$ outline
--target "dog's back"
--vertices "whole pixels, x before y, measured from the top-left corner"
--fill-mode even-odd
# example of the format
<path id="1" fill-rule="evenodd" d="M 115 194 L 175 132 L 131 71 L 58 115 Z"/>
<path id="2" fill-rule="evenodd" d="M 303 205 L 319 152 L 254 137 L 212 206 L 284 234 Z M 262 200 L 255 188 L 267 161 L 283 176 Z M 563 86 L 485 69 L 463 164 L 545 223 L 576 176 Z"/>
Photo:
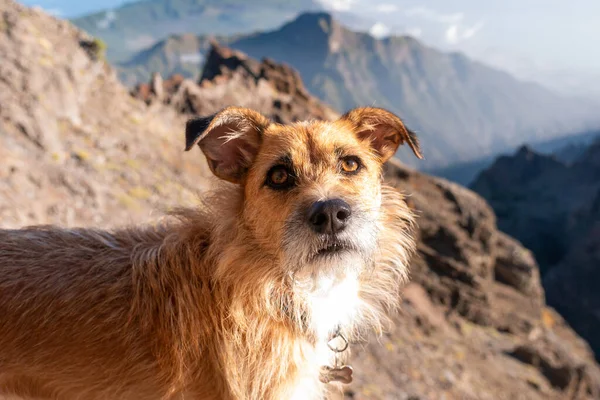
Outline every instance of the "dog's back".
<path id="1" fill-rule="evenodd" d="M 37 227 L 20 230 L 0 230 L 0 393 L 16 392 L 33 396 L 70 398 L 70 394 L 89 394 L 85 398 L 121 398 L 126 385 L 142 381 L 146 387 L 135 387 L 136 395 L 128 398 L 151 398 L 161 391 L 159 387 L 148 386 L 149 382 L 156 382 L 157 365 L 148 345 L 151 341 L 138 327 L 140 321 L 131 321 L 130 309 L 134 295 L 132 269 L 133 246 L 140 245 L 140 237 L 133 237 L 123 232 L 116 234 L 93 230 L 64 230 L 56 228 Z M 144 236 L 147 245 L 161 240 L 160 234 L 156 232 Z M 115 387 L 115 383 L 121 383 L 124 387 Z"/>

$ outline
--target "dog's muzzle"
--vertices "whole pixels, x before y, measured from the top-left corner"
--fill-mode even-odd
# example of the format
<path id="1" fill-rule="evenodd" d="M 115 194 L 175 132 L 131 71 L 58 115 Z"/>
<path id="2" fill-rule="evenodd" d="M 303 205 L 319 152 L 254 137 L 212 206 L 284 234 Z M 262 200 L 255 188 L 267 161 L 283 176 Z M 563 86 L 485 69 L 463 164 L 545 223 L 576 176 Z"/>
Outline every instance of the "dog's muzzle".
<path id="1" fill-rule="evenodd" d="M 353 265 L 361 265 L 368 260 L 375 246 L 376 240 L 375 217 L 356 206 L 352 205 L 338 197 L 315 200 L 300 205 L 286 222 L 282 246 L 286 254 L 288 264 L 295 270 L 308 266 L 325 270 Z"/>

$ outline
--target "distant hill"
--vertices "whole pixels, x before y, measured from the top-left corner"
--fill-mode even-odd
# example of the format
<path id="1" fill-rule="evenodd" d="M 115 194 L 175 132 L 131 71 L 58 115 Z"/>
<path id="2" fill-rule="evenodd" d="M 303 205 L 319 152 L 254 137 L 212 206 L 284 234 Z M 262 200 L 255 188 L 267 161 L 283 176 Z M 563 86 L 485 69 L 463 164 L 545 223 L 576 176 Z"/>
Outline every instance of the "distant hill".
<path id="1" fill-rule="evenodd" d="M 341 112 L 358 105 L 374 105 L 387 108 L 401 115 L 410 127 L 419 132 L 424 144 L 426 162 L 419 165 L 439 167 L 475 160 L 523 143 L 544 140 L 564 132 L 584 128 L 583 122 L 594 114 L 588 104 L 563 97 L 534 84 L 519 81 L 507 74 L 473 61 L 459 53 L 444 53 L 428 47 L 411 37 L 391 37 L 379 40 L 367 34 L 351 31 L 335 21 L 328 13 L 305 13 L 277 30 L 227 39 L 227 44 L 255 58 L 267 57 L 289 64 L 298 69 L 309 91 Z M 182 70 L 182 63 L 161 69 L 165 59 L 178 61 L 187 54 L 205 54 L 207 38 L 171 37 L 127 63 L 123 76 L 136 67 L 137 74 L 145 68 L 147 77 L 154 65 L 164 76 L 176 72 L 184 72 L 195 79 L 199 76 L 191 65 Z M 199 62 L 195 66 L 198 72 L 203 64 Z M 413 162 L 410 156 L 406 162 Z"/>
<path id="2" fill-rule="evenodd" d="M 519 147 L 525 144 L 535 151 L 545 155 L 549 155 L 566 164 L 572 164 L 587 151 L 588 146 L 597 138 L 600 138 L 600 130 L 593 130 L 581 133 L 566 135 L 551 139 L 538 142 L 522 143 Z M 455 164 L 447 167 L 427 169 L 427 172 L 432 174 L 458 183 L 465 186 L 469 186 L 476 179 L 479 174 L 493 164 L 497 157 L 496 155 L 492 155 L 468 162 Z M 517 147 L 505 151 L 502 153 L 510 153 L 516 151 Z"/>
<path id="3" fill-rule="evenodd" d="M 112 62 L 125 61 L 133 54 L 173 34 L 181 34 L 185 33 L 227 35 L 253 32 L 259 30 L 271 29 L 281 25 L 284 21 L 293 19 L 299 12 L 321 8 L 313 0 L 255 0 L 251 2 L 242 0 L 144 0 L 126 4 L 113 10 L 108 10 L 73 19 L 74 24 L 92 35 L 100 38 L 108 44 L 107 58 Z"/>

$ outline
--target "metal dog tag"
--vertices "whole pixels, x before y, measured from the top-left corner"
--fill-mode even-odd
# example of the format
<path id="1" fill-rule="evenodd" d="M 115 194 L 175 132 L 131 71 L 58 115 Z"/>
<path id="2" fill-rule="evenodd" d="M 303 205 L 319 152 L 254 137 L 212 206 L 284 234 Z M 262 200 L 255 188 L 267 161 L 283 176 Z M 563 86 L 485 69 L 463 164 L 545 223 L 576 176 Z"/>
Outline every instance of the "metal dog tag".
<path id="1" fill-rule="evenodd" d="M 353 370 L 351 366 L 346 365 L 339 368 L 326 367 L 323 375 L 321 381 L 325 383 L 334 382 L 340 382 L 344 384 L 350 384 L 353 380 L 352 373 L 353 375 Z"/>

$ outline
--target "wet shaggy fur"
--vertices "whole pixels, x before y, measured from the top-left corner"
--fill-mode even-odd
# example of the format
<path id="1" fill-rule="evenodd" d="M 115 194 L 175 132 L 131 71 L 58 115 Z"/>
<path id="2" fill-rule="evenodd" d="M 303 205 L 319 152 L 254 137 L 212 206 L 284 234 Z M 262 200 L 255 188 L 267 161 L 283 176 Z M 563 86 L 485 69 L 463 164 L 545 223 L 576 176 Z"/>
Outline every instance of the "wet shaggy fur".
<path id="1" fill-rule="evenodd" d="M 335 385 L 319 382 L 320 367 L 332 362 L 333 354 L 323 349 L 334 326 L 323 325 L 319 312 L 331 302 L 336 312 L 336 299 L 321 282 L 342 282 L 333 289 L 351 287 L 357 300 L 340 321 L 343 332 L 355 341 L 365 333 L 378 330 L 397 303 L 398 288 L 406 280 L 408 264 L 415 247 L 413 216 L 399 192 L 381 185 L 381 165 L 404 140 L 419 154 L 415 136 L 404 129 L 397 117 L 380 109 L 360 109 L 332 123 L 314 122 L 282 127 L 249 110 L 230 108 L 203 121 L 199 132 L 188 130 L 188 148 L 199 142 L 215 175 L 225 180 L 203 198 L 203 206 L 178 211 L 157 225 L 112 231 L 34 227 L 17 230 L 0 230 L 0 398 L 14 395 L 39 399 L 320 399 Z M 302 225 L 301 211 L 309 201 L 334 195 L 343 197 L 352 206 L 355 220 L 346 239 L 357 250 L 321 261 L 311 261 L 320 242 Z M 284 194 L 264 186 L 264 177 L 270 166 L 285 154 L 298 178 L 295 187 Z M 338 170 L 340 151 L 361 157 L 365 169 L 354 176 L 342 176 Z"/>

